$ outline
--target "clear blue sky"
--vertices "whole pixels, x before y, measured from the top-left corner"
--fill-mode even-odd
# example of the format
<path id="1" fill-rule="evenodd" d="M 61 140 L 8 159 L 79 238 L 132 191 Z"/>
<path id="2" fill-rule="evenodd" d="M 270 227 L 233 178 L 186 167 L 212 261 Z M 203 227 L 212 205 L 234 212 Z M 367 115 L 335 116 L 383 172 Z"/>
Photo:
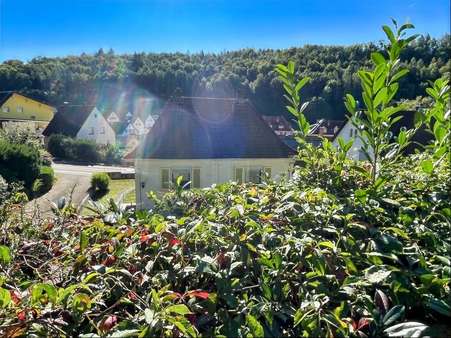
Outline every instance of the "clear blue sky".
<path id="1" fill-rule="evenodd" d="M 439 37 L 450 31 L 449 0 L 287 0 L 283 1 L 269 0 L 0 0 L 0 61 L 7 59 L 17 59 L 28 60 L 36 56 L 61 56 L 83 52 L 92 53 L 101 48 L 113 48 L 117 53 L 141 51 L 149 52 L 198 51 L 218 52 L 248 47 L 259 48 L 282 48 L 307 44 L 350 44 L 360 42 L 378 41 L 384 37 L 379 27 L 393 17 L 400 21 L 410 21 L 417 26 L 417 32 Z"/>

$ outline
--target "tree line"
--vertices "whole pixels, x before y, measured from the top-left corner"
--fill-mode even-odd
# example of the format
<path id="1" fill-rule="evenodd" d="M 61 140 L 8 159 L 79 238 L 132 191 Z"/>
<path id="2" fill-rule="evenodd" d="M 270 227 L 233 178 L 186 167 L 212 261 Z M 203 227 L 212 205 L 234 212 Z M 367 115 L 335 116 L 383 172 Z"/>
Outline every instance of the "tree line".
<path id="1" fill-rule="evenodd" d="M 284 49 L 246 49 L 216 53 L 140 53 L 117 55 L 112 50 L 104 52 L 101 48 L 97 53 L 63 57 L 37 57 L 28 62 L 9 60 L 0 64 L 0 91 L 13 90 L 44 100 L 57 107 L 66 102 L 77 104 L 87 103 L 93 96 L 101 95 L 113 88 L 126 91 L 131 89 L 149 93 L 157 98 L 166 99 L 175 95 L 195 96 L 240 97 L 249 98 L 260 113 L 268 115 L 288 114 L 284 108 L 283 88 L 274 70 L 275 65 L 292 60 L 299 66 L 300 76 L 309 76 L 312 80 L 304 87 L 302 100 L 311 102 L 305 114 L 311 121 L 320 118 L 343 119 L 345 115 L 343 100 L 345 93 L 351 93 L 357 100 L 361 100 L 359 79 L 356 73 L 362 67 L 369 67 L 370 54 L 375 51 L 381 51 L 384 46 L 381 42 L 343 46 L 329 46 L 307 45 L 300 47 Z M 449 76 L 451 64 L 450 57 L 450 34 L 440 38 L 421 36 L 401 54 L 401 60 L 410 71 L 408 75 L 402 79 L 396 99 L 420 103 L 430 82 L 442 76 Z"/>

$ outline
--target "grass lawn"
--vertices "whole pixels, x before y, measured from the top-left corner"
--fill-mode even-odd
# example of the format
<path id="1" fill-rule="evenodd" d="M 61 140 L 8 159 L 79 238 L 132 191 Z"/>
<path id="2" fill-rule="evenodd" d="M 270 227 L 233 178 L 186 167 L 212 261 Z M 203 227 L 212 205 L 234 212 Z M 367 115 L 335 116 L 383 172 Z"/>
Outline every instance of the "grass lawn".
<path id="1" fill-rule="evenodd" d="M 129 191 L 123 199 L 123 203 L 136 203 L 135 192 L 135 183 L 134 179 L 120 179 L 118 180 L 110 180 L 109 189 L 108 193 L 97 201 L 103 204 L 107 204 L 111 197 L 115 202 L 122 193 Z M 86 216 L 93 215 L 93 212 L 87 208 L 83 208 L 82 215 Z"/>
<path id="2" fill-rule="evenodd" d="M 120 179 L 118 180 L 110 180 L 109 189 L 108 193 L 99 200 L 102 203 L 107 203 L 111 197 L 115 202 L 119 198 L 122 193 L 129 191 L 126 195 L 123 200 L 124 203 L 135 203 L 135 179 Z M 128 190 L 133 189 L 130 191 Z"/>

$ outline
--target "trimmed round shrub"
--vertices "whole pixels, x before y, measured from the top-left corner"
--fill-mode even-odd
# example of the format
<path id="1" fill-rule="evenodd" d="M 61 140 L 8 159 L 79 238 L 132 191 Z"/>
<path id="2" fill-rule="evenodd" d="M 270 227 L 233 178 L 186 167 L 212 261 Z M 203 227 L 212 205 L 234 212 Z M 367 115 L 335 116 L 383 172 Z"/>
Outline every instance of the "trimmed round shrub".
<path id="1" fill-rule="evenodd" d="M 40 168 L 40 172 L 38 177 L 33 184 L 32 190 L 34 195 L 41 195 L 49 191 L 53 185 L 55 179 L 54 174 L 54 172 L 52 168 L 48 166 L 43 166 Z"/>
<path id="2" fill-rule="evenodd" d="M 92 190 L 101 192 L 105 192 L 108 190 L 110 179 L 107 173 L 94 173 L 91 178 L 91 186 Z"/>
<path id="3" fill-rule="evenodd" d="M 39 167 L 41 159 L 40 158 L 39 151 L 33 147 L 25 144 L 19 144 L 0 139 L 0 175 L 8 182 L 12 182 L 23 181 L 25 188 L 31 188 L 33 183 L 39 175 Z"/>

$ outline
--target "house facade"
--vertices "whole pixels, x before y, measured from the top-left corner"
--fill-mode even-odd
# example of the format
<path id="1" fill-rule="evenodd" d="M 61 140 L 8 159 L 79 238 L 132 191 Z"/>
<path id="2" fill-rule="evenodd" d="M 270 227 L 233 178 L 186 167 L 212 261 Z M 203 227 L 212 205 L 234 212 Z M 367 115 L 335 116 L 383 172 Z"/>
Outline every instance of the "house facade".
<path id="1" fill-rule="evenodd" d="M 82 139 L 89 140 L 93 141 L 98 144 L 116 144 L 116 136 L 115 132 L 108 121 L 98 109 L 94 107 L 81 126 L 79 130 L 76 135 L 76 139 Z"/>
<path id="2" fill-rule="evenodd" d="M 168 102 L 152 129 L 135 153 L 135 176 L 137 204 L 138 208 L 150 207 L 150 202 L 147 198 L 147 191 L 164 191 L 172 187 L 178 177 L 182 176 L 182 182 L 193 188 L 201 188 L 229 181 L 258 183 L 266 177 L 275 180 L 287 175 L 294 162 L 292 158 L 293 151 L 282 142 L 279 138 L 255 111 L 249 101 L 234 99 L 202 98 L 181 97 Z"/>
<path id="3" fill-rule="evenodd" d="M 47 126 L 54 116 L 56 109 L 49 105 L 39 101 L 17 93 L 7 93 L 5 94 L 0 94 L 0 126 L 13 126 L 18 123 L 26 126 L 40 133 Z"/>

